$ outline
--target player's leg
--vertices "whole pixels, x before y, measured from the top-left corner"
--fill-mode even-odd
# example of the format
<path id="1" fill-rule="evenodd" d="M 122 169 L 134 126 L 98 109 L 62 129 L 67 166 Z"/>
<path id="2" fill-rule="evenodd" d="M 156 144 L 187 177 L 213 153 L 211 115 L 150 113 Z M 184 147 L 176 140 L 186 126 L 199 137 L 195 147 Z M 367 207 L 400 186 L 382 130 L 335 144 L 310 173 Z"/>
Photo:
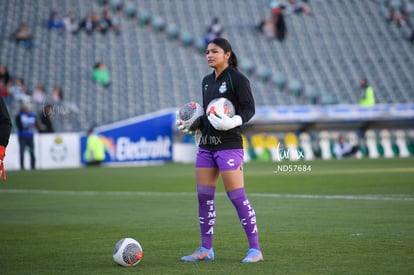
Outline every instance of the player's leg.
<path id="1" fill-rule="evenodd" d="M 24 161 L 25 149 L 26 145 L 25 140 L 24 138 L 19 138 L 19 150 L 20 162 L 20 166 L 21 170 L 24 170 Z"/>
<path id="2" fill-rule="evenodd" d="M 30 157 L 30 161 L 31 169 L 34 170 L 35 170 L 35 163 L 34 140 L 33 138 L 27 140 L 28 144 L 28 145 Z"/>
<path id="3" fill-rule="evenodd" d="M 218 169 L 214 168 L 197 168 L 196 171 L 197 184 L 198 206 L 200 228 L 202 247 L 209 249 L 213 248 L 214 227 L 216 216 L 215 206 L 214 201 L 215 192 L 218 179 L 219 173 Z"/>
<path id="4" fill-rule="evenodd" d="M 219 171 L 216 166 L 211 152 L 205 150 L 199 149 L 196 162 L 196 172 L 197 190 L 198 202 L 199 222 L 201 238 L 201 247 L 192 254 L 181 258 L 184 261 L 195 262 L 193 261 L 214 260 L 213 243 L 215 218 L 216 218 L 214 199 L 216 187 L 219 175 Z"/>
<path id="5" fill-rule="evenodd" d="M 227 195 L 235 208 L 248 240 L 249 248 L 247 255 L 242 261 L 245 262 L 257 262 L 263 260 L 263 258 L 260 247 L 255 211 L 252 204 L 249 201 L 245 192 L 244 183 L 244 176 L 242 167 L 243 155 L 243 150 L 226 150 L 226 152 L 220 152 L 220 154 L 218 163 Z"/>

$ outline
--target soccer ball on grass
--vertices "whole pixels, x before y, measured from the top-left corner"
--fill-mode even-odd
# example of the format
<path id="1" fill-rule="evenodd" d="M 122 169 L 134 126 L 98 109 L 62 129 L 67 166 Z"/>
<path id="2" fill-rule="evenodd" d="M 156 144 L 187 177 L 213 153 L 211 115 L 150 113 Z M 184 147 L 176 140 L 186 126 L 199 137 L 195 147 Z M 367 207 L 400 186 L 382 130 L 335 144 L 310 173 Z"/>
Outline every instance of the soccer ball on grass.
<path id="1" fill-rule="evenodd" d="M 113 250 L 113 258 L 116 263 L 122 266 L 128 267 L 132 267 L 136 265 L 141 261 L 142 257 L 142 251 L 143 251 L 141 246 L 135 239 L 131 238 L 123 238 L 116 243 Z"/>

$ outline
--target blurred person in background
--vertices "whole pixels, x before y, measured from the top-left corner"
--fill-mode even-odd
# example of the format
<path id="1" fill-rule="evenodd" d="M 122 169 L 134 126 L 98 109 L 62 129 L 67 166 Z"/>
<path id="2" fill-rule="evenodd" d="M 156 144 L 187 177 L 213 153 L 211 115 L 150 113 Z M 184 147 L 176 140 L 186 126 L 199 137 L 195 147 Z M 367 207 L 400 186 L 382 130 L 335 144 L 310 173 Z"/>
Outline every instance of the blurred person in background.
<path id="1" fill-rule="evenodd" d="M 64 16 L 62 20 L 66 31 L 73 34 L 77 34 L 79 30 L 79 24 L 76 19 L 76 16 L 74 12 L 70 12 L 65 16 Z"/>
<path id="2" fill-rule="evenodd" d="M 54 103 L 58 103 L 62 102 L 64 97 L 63 95 L 63 91 L 61 87 L 62 86 L 57 85 L 53 87 L 52 94 L 51 93 L 52 100 Z"/>
<path id="3" fill-rule="evenodd" d="M 44 103 L 44 102 L 46 98 L 46 94 L 44 89 L 44 85 L 41 83 L 37 83 L 34 90 L 33 89 L 32 95 L 32 99 L 34 103 L 40 104 Z"/>
<path id="4" fill-rule="evenodd" d="M 112 17 L 108 10 L 104 10 L 102 14 L 102 16 L 99 20 L 98 28 L 101 33 L 104 34 L 108 32 L 108 31 L 112 31 L 117 34 L 121 33 L 120 32 L 120 27 L 118 22 L 116 18 Z"/>
<path id="5" fill-rule="evenodd" d="M 18 29 L 15 33 L 14 37 L 17 43 L 18 42 L 22 42 L 25 48 L 28 49 L 33 49 L 31 48 L 35 47 L 34 40 L 34 36 L 30 30 L 28 23 L 24 22 L 22 22 L 19 27 Z"/>
<path id="6" fill-rule="evenodd" d="M 219 18 L 218 17 L 214 17 L 211 23 L 208 27 L 206 31 L 205 40 L 206 45 L 212 40 L 216 38 L 221 37 L 224 30 L 224 28 L 221 23 Z"/>
<path id="7" fill-rule="evenodd" d="M 8 105 L 10 104 L 12 99 L 11 96 L 10 92 L 9 87 L 2 82 L 0 82 L 0 96 L 4 101 L 5 104 Z"/>
<path id="8" fill-rule="evenodd" d="M 1 64 L 0 65 L 0 95 L 3 99 L 5 104 L 8 105 L 10 104 L 12 99 L 11 94 L 9 89 L 10 81 L 10 75 L 7 67 Z"/>
<path id="9" fill-rule="evenodd" d="M 94 132 L 93 128 L 90 128 L 87 132 L 86 149 L 84 153 L 84 159 L 86 163 L 87 166 L 100 166 L 105 159 L 105 148 L 103 143 L 98 135 L 94 133 Z"/>
<path id="10" fill-rule="evenodd" d="M 4 84 L 6 87 L 9 83 L 10 79 L 10 74 L 7 67 L 1 64 L 0 65 L 0 82 Z"/>
<path id="11" fill-rule="evenodd" d="M 31 107 L 29 103 L 24 103 L 20 111 L 16 116 L 16 124 L 18 131 L 19 148 L 20 156 L 20 166 L 21 170 L 25 170 L 24 160 L 25 150 L 27 149 L 30 155 L 30 163 L 32 171 L 36 168 L 35 166 L 34 141 L 34 137 L 36 129 L 36 118 L 35 114 L 31 111 Z"/>
<path id="12" fill-rule="evenodd" d="M 49 17 L 47 21 L 47 28 L 50 30 L 54 30 L 60 33 L 64 32 L 65 28 L 64 24 L 57 11 L 51 11 L 49 15 Z"/>
<path id="13" fill-rule="evenodd" d="M 100 84 L 106 87 L 110 86 L 110 75 L 109 71 L 106 66 L 103 62 L 97 62 L 94 67 L 93 74 L 93 78 L 95 82 Z"/>
<path id="14" fill-rule="evenodd" d="M 368 84 L 368 80 L 365 78 L 361 78 L 360 81 L 360 97 L 359 104 L 362 106 L 367 106 L 367 107 L 376 105 L 375 104 L 375 96 L 373 87 Z"/>
<path id="15" fill-rule="evenodd" d="M 344 157 L 353 156 L 358 152 L 359 148 L 358 146 L 351 146 L 349 142 L 346 141 L 344 136 L 340 134 L 334 144 L 334 152 L 335 156 L 337 159 L 341 159 Z"/>
<path id="16" fill-rule="evenodd" d="M 79 26 L 79 30 L 84 30 L 87 34 L 91 34 L 95 32 L 98 29 L 99 25 L 99 20 L 96 14 L 94 13 L 90 13 L 80 22 Z"/>
<path id="17" fill-rule="evenodd" d="M 41 133 L 53 133 L 55 132 L 53 124 L 51 117 L 53 113 L 53 106 L 50 104 L 46 104 L 39 113 L 37 118 L 36 120 L 37 124 L 37 128 L 40 134 Z"/>
<path id="18" fill-rule="evenodd" d="M 16 78 L 12 83 L 10 86 L 9 90 L 13 100 L 20 102 L 26 102 L 30 101 L 30 95 L 29 95 L 23 79 L 21 78 Z"/>
<path id="19" fill-rule="evenodd" d="M 272 9 L 272 22 L 274 25 L 275 36 L 277 40 L 281 41 L 285 40 L 287 33 L 287 28 L 285 20 L 282 6 L 278 6 Z"/>

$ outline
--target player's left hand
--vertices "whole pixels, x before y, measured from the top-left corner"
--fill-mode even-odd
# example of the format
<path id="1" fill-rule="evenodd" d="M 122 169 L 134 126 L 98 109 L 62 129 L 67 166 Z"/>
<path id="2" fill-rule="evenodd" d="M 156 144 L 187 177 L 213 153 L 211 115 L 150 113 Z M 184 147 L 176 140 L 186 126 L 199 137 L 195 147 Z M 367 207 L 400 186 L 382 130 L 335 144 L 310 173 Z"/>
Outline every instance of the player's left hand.
<path id="1" fill-rule="evenodd" d="M 227 115 L 223 114 L 218 114 L 214 113 L 216 114 L 211 114 L 207 117 L 210 123 L 216 130 L 225 131 L 232 129 L 238 126 L 242 125 L 242 119 L 239 115 L 235 115 L 232 117 L 228 117 Z"/>

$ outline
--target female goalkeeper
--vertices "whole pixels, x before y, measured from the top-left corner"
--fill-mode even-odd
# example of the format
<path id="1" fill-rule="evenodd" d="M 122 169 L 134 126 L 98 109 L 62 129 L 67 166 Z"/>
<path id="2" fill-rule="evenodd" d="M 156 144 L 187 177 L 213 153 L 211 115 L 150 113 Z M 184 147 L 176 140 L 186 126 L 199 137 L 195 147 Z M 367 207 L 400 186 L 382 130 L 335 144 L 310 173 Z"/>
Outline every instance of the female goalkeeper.
<path id="1" fill-rule="evenodd" d="M 208 43 L 205 54 L 209 66 L 214 69 L 212 73 L 203 77 L 202 84 L 203 105 L 204 111 L 212 99 L 224 97 L 232 102 L 236 110 L 236 115 L 231 118 L 221 113 L 202 117 L 200 125 L 201 134 L 196 160 L 196 175 L 199 219 L 201 238 L 201 246 L 192 254 L 181 258 L 182 261 L 190 262 L 199 261 L 214 261 L 213 243 L 214 227 L 216 216 L 214 200 L 215 192 L 220 174 L 227 194 L 235 208 L 248 240 L 249 248 L 246 256 L 241 262 L 248 263 L 257 262 L 263 260 L 258 238 L 258 232 L 254 208 L 247 198 L 244 187 L 243 165 L 243 149 L 241 131 L 241 125 L 251 119 L 255 112 L 255 106 L 249 80 L 237 70 L 238 63 L 237 58 L 229 42 L 222 38 L 216 38 Z M 183 131 L 189 131 L 191 125 L 186 125 L 184 121 L 177 121 L 178 128 Z"/>

